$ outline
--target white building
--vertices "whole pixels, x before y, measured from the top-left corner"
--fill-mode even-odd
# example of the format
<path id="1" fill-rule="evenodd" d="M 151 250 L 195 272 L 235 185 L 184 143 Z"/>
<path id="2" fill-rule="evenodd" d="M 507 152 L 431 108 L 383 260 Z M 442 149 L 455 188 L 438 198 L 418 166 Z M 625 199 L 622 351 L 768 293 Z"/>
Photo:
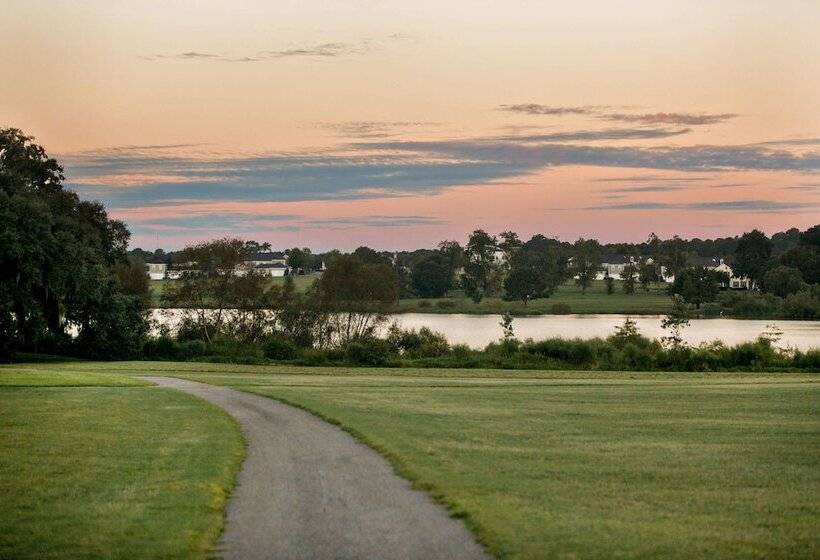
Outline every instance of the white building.
<path id="1" fill-rule="evenodd" d="M 146 263 L 146 269 L 150 279 L 153 280 L 161 280 L 166 278 L 167 263 Z"/>

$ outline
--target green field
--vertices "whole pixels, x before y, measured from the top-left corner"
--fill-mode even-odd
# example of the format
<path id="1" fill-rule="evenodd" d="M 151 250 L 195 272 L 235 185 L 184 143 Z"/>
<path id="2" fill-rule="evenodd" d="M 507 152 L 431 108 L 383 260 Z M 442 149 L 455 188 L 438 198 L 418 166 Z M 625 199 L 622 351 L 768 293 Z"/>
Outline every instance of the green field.
<path id="1" fill-rule="evenodd" d="M 498 297 L 486 297 L 478 305 L 458 291 L 454 291 L 450 297 L 425 299 L 421 298 L 403 299 L 399 301 L 395 312 L 404 313 L 502 314 L 508 312 L 518 315 L 538 315 L 555 313 L 553 306 L 569 306 L 561 313 L 586 314 L 645 314 L 654 315 L 667 313 L 671 308 L 671 299 L 666 291 L 667 285 L 663 284 L 651 285 L 647 293 L 638 287 L 633 295 L 623 294 L 620 280 L 615 282 L 615 292 L 607 295 L 604 281 L 595 281 L 585 294 L 572 282 L 565 283 L 549 298 L 531 300 L 525 305 L 520 301 L 506 301 Z"/>
<path id="2" fill-rule="evenodd" d="M 196 398 L 124 376 L 108 374 L 105 367 L 87 371 L 51 365 L 0 367 L 0 558 L 209 558 L 223 525 L 224 506 L 244 454 L 242 437 L 235 422 L 219 409 Z"/>
<path id="3" fill-rule="evenodd" d="M 161 307 L 162 304 L 161 299 L 166 286 L 175 280 L 151 280 L 149 284 L 152 292 L 152 305 L 155 307 Z M 302 293 L 308 290 L 314 283 L 318 276 L 315 274 L 307 275 L 293 275 L 294 285 L 297 291 Z M 270 278 L 269 283 L 270 286 L 283 286 L 285 282 L 285 277 Z"/>
<path id="4" fill-rule="evenodd" d="M 505 301 L 499 297 L 487 297 L 477 304 L 468 298 L 460 291 L 454 291 L 446 298 L 417 298 L 401 299 L 392 311 L 396 313 L 448 313 L 471 314 L 502 314 L 509 311 L 517 315 L 530 315 L 551 314 L 555 312 L 552 306 L 559 305 L 568 306 L 569 311 L 561 311 L 577 314 L 597 314 L 604 313 L 627 314 L 646 314 L 655 315 L 667 313 L 671 308 L 671 301 L 666 291 L 667 284 L 652 284 L 646 292 L 638 286 L 635 293 L 631 295 L 623 294 L 621 281 L 615 281 L 615 292 L 611 295 L 606 293 L 605 282 L 596 280 L 585 294 L 572 282 L 565 283 L 549 298 L 533 300 L 526 305 L 519 301 Z M 161 296 L 169 280 L 150 281 L 153 295 L 153 305 L 158 308 L 161 304 Z M 298 291 L 304 292 L 316 281 L 317 275 L 294 276 L 295 286 Z M 271 285 L 280 285 L 284 283 L 284 278 L 272 278 Z"/>
<path id="5" fill-rule="evenodd" d="M 462 516 L 492 553 L 501 558 L 695 558 L 817 558 L 820 548 L 820 392 L 818 376 L 783 374 L 669 374 L 499 371 L 491 370 L 338 369 L 143 362 L 99 364 L 77 362 L 50 366 L 71 375 L 111 372 L 112 378 L 148 373 L 178 376 L 237 388 L 300 405 L 344 427 L 389 457 L 400 473 L 450 506 L 454 514 Z M 109 389 L 136 395 L 161 390 L 137 387 Z M 2 396 L 21 389 L 0 388 Z"/>

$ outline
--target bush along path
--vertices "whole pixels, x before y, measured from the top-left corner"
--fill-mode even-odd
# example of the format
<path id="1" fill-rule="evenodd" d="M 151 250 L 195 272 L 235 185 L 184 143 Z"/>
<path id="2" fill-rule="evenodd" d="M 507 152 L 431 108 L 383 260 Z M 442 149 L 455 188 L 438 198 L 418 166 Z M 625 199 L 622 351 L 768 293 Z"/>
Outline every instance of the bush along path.
<path id="1" fill-rule="evenodd" d="M 235 417 L 240 424 L 248 443 L 247 457 L 238 477 L 238 485 L 228 506 L 226 528 L 218 548 L 222 558 L 247 560 L 269 558 L 314 559 L 380 558 L 385 559 L 480 559 L 488 557 L 460 521 L 452 518 L 426 494 L 412 489 L 409 482 L 396 476 L 387 462 L 376 453 L 341 430 L 302 410 L 262 397 L 224 388 L 166 377 L 147 377 L 157 384 L 189 393 L 218 405 Z"/>

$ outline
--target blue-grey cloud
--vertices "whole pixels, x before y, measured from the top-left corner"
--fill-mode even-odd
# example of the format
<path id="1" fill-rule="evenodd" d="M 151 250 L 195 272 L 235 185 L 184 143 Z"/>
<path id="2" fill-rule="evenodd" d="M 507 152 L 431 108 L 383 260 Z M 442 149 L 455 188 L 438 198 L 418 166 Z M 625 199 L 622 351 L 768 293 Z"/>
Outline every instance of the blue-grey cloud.
<path id="1" fill-rule="evenodd" d="M 586 130 L 551 133 L 520 135 L 507 135 L 494 137 L 488 140 L 497 142 L 502 141 L 507 141 L 533 143 L 547 143 L 577 141 L 599 141 L 622 140 L 651 139 L 660 139 L 683 135 L 692 130 L 688 128 L 679 129 L 657 128 L 645 128 L 614 128 L 599 130 Z"/>
<path id="2" fill-rule="evenodd" d="M 574 165 L 649 169 L 699 173 L 729 170 L 777 170 L 803 172 L 820 172 L 820 153 L 794 153 L 769 146 L 666 146 L 644 147 L 583 144 L 605 138 L 613 141 L 635 133 L 633 129 L 614 129 L 602 131 L 573 131 L 533 137 L 503 137 L 426 141 L 402 141 L 386 140 L 349 144 L 342 155 L 328 151 L 206 159 L 201 156 L 182 156 L 164 148 L 108 149 L 63 157 L 68 177 L 67 184 L 85 197 L 102 200 L 112 209 L 166 204 L 172 201 L 224 200 L 270 202 L 318 200 L 365 199 L 437 193 L 452 187 L 500 182 L 555 166 Z M 704 175 L 676 177 L 664 182 L 651 174 L 635 176 L 648 185 L 672 185 L 701 181 Z M 667 134 L 665 129 L 641 129 L 638 133 Z"/>
<path id="3" fill-rule="evenodd" d="M 665 124 L 694 126 L 720 123 L 740 115 L 733 113 L 710 114 L 704 113 L 658 112 L 656 113 L 644 113 L 640 114 L 624 113 L 609 113 L 596 116 L 603 120 L 652 125 Z"/>
<path id="4" fill-rule="evenodd" d="M 605 107 L 592 105 L 582 106 L 551 106 L 534 103 L 525 103 L 523 104 L 508 104 L 497 106 L 498 110 L 516 113 L 521 113 L 531 115 L 565 115 L 570 114 L 579 115 L 592 114 Z"/>
<path id="5" fill-rule="evenodd" d="M 684 203 L 644 202 L 637 202 L 609 205 L 591 206 L 583 209 L 588 210 L 678 210 L 701 211 L 725 211 L 729 212 L 750 211 L 764 213 L 772 213 L 814 210 L 820 208 L 820 204 L 800 202 L 784 202 L 765 200 L 735 200 L 727 201 Z"/>
<path id="6" fill-rule="evenodd" d="M 346 122 L 326 123 L 318 123 L 320 127 L 334 131 L 340 136 L 354 138 L 388 138 L 405 131 L 438 125 L 439 123 L 423 121 L 344 121 Z"/>

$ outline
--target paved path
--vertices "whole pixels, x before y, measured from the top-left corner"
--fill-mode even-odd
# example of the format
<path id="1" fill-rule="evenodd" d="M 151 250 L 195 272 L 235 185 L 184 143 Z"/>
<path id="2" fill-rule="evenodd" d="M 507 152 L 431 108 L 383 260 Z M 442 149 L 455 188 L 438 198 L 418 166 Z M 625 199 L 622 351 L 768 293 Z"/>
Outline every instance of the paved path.
<path id="1" fill-rule="evenodd" d="M 355 440 L 352 436 L 306 412 L 271 399 L 226 388 L 171 378 L 147 377 L 157 384 L 189 393 L 220 406 L 238 420 L 248 443 L 247 456 L 238 477 L 238 484 L 228 505 L 226 527 L 218 548 L 220 556 L 229 559 L 309 559 L 313 560 L 382 559 L 487 559 L 485 553 L 460 522 L 452 518 L 425 493 L 411 489 L 409 482 L 396 476 L 387 462 L 374 451 Z"/>

